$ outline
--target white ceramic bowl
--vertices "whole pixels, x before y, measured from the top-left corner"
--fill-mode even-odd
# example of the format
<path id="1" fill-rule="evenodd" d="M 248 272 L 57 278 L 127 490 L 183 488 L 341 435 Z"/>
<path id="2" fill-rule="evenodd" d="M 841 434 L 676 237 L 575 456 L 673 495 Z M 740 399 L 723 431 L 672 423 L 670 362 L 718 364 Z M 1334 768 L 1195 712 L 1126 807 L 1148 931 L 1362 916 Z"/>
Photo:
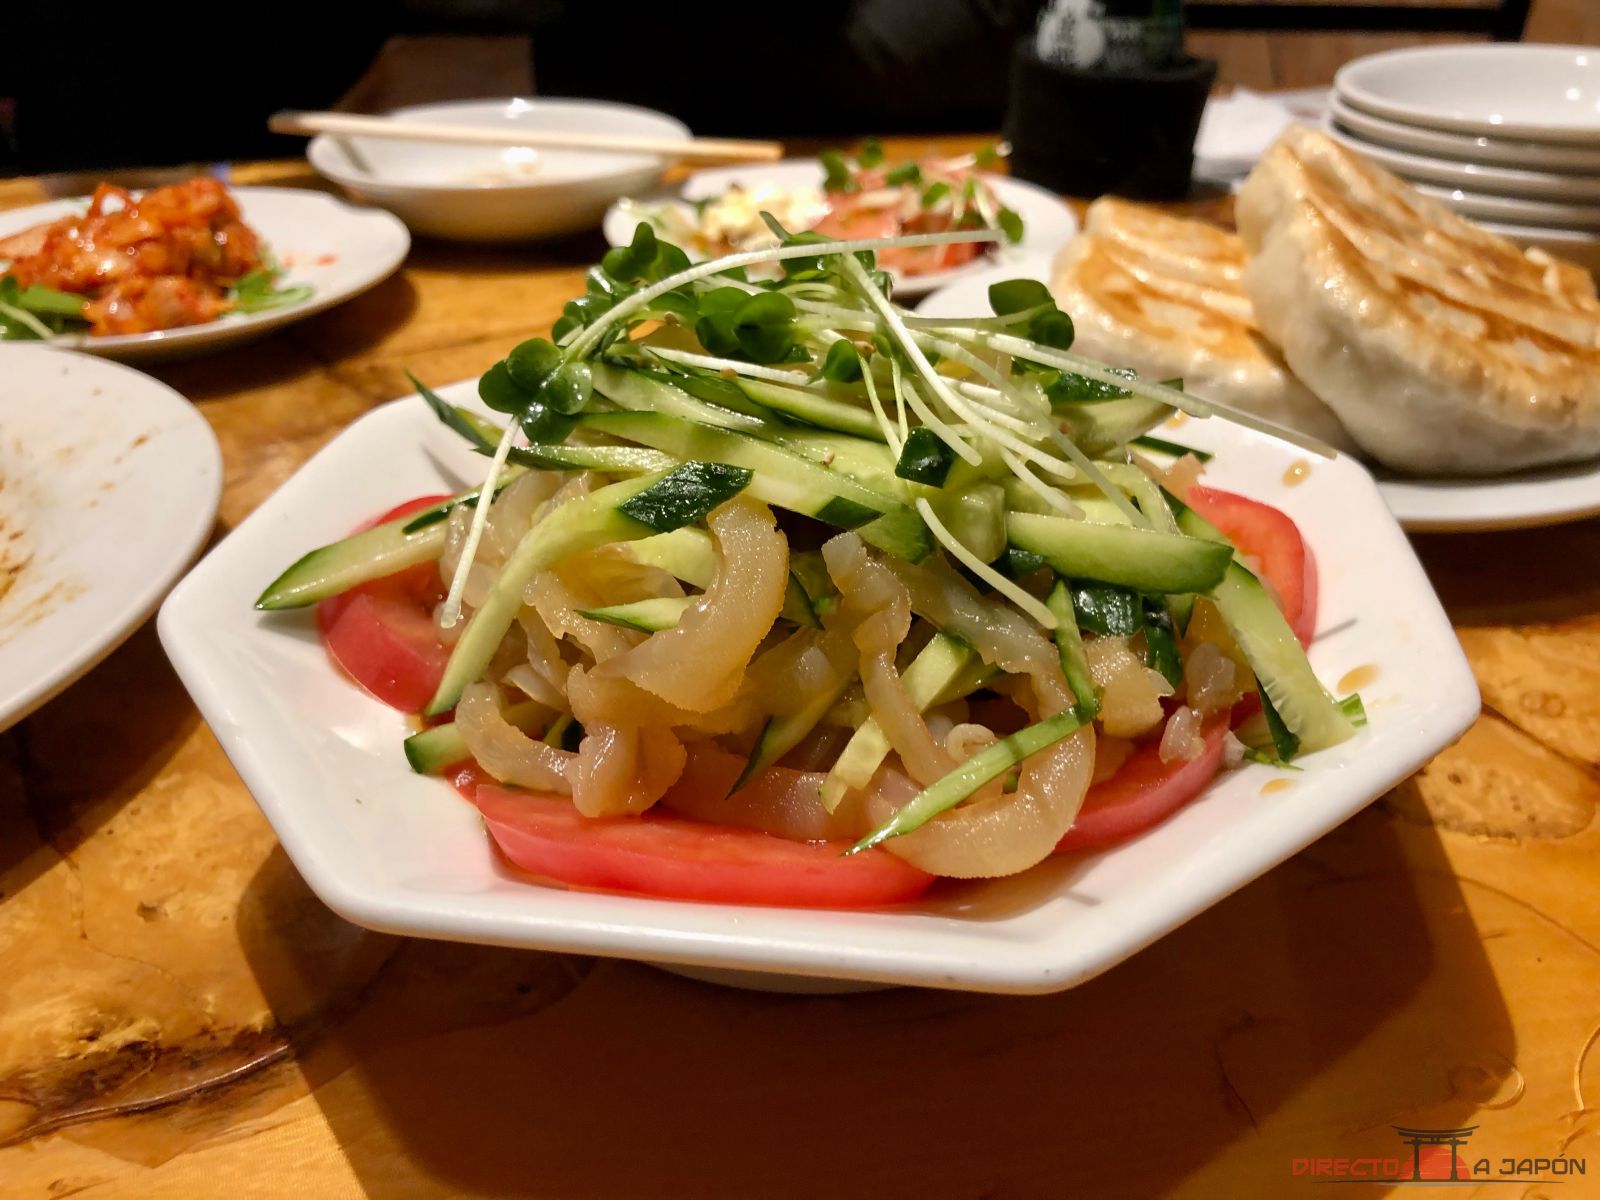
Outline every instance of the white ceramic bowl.
<path id="1" fill-rule="evenodd" d="M 1485 194 L 1591 205 L 1600 204 L 1600 175 L 1575 175 L 1466 163 L 1384 146 L 1345 129 L 1331 115 L 1324 120 L 1324 130 L 1337 141 L 1405 179 L 1467 189 Z"/>
<path id="2" fill-rule="evenodd" d="M 1462 215 L 1477 220 L 1564 230 L 1600 231 L 1600 204 L 1586 204 L 1524 199 L 1498 195 L 1457 187 L 1446 187 L 1413 181 L 1412 185 L 1419 191 L 1443 202 Z"/>
<path id="3" fill-rule="evenodd" d="M 459 240 L 498 241 L 535 238 L 594 227 L 615 198 L 652 188 L 667 162 L 655 155 L 441 144 L 320 135 L 311 141 L 306 154 L 313 168 L 355 196 L 391 210 L 416 232 Z M 453 125 L 688 138 L 687 126 L 666 114 L 628 105 L 590 101 L 515 98 L 411 106 L 394 111 L 392 116 Z"/>
<path id="4" fill-rule="evenodd" d="M 1335 92 L 1350 104 L 1374 114 L 1409 124 L 1458 132 L 1600 146 L 1600 50 L 1591 47 L 1496 43 L 1487 45 L 1448 45 L 1394 50 L 1363 57 L 1341 68 L 1335 78 Z"/>
<path id="5" fill-rule="evenodd" d="M 1349 132 L 1386 147 L 1420 153 L 1455 162 L 1529 169 L 1540 171 L 1600 176 L 1600 147 L 1529 141 L 1495 135 L 1479 135 L 1442 131 L 1380 117 L 1350 105 L 1335 93 L 1329 93 L 1326 113 Z"/>
<path id="6" fill-rule="evenodd" d="M 829 979 L 1009 992 L 1044 992 L 1074 986 L 1136 952 L 1335 827 L 1462 734 L 1480 709 L 1474 676 L 1414 554 L 1365 470 L 1347 457 L 1316 463 L 1296 487 L 1284 475 L 1304 454 L 1294 447 L 1216 421 L 1187 423 L 1182 439 L 1216 452 L 1207 478 L 1280 506 L 1300 523 L 1316 553 L 1321 578 L 1319 636 L 1308 653 L 1320 677 L 1331 685 L 1359 666 L 1379 671 L 1362 690 L 1371 723 L 1348 742 L 1305 759 L 1288 788 L 1263 786 L 1286 776 L 1254 764 L 1227 775 L 1170 820 L 1134 840 L 1096 854 L 1054 859 L 1015 879 L 938 887 L 916 903 L 878 912 L 810 911 L 684 902 L 533 886 L 503 868 L 475 810 L 443 781 L 412 774 L 400 749 L 408 720 L 370 697 L 331 668 L 307 612 L 260 614 L 250 608 L 257 591 L 289 562 L 407 496 L 457 488 L 482 477 L 485 462 L 439 425 L 419 400 L 408 398 L 365 415 L 334 439 L 192 571 L 162 608 L 158 631 L 180 675 L 306 881 L 329 906 L 360 925 L 419 936 L 624 957 L 703 968 Z M 475 388 L 467 383 L 444 392 L 457 403 L 472 403 Z"/>

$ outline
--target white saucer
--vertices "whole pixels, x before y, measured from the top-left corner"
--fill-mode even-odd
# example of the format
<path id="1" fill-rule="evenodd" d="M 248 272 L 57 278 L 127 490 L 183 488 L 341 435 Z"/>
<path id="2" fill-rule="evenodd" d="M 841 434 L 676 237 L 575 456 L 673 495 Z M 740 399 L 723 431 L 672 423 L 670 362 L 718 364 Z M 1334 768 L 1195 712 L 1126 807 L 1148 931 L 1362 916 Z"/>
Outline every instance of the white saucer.
<path id="1" fill-rule="evenodd" d="M 16 722 L 94 667 L 150 615 L 212 530 L 221 488 L 221 454 L 208 424 L 184 397 L 152 378 L 116 363 L 37 345 L 6 343 L 0 351 L 0 564 L 21 565 L 14 573 L 0 565 L 0 580 L 12 580 L 0 596 L 0 730 Z"/>
<path id="2" fill-rule="evenodd" d="M 1032 184 L 1004 176 L 988 176 L 988 180 L 1000 203 L 1018 213 L 1023 221 L 1023 238 L 1018 244 L 1000 244 L 988 254 L 960 267 L 921 275 L 896 277 L 895 296 L 899 300 L 918 297 L 999 263 L 1046 265 L 1079 228 L 1073 211 L 1057 195 Z M 766 182 L 784 188 L 821 187 L 824 171 L 817 159 L 793 159 L 773 164 L 718 168 L 696 172 L 685 181 L 680 191 L 681 204 L 718 196 L 735 184 L 747 188 Z M 611 246 L 630 243 L 639 218 L 620 202 L 607 211 L 602 228 Z M 661 202 L 673 203 L 671 196 Z"/>
<path id="3" fill-rule="evenodd" d="M 1473 134 L 1600 146 L 1600 51 L 1592 47 L 1497 43 L 1435 46 L 1401 49 L 1365 56 L 1342 67 L 1335 76 L 1335 91 L 1349 103 L 1371 113 L 1416 126 Z"/>
<path id="4" fill-rule="evenodd" d="M 50 344 L 127 361 L 150 361 L 188 356 L 258 338 L 275 329 L 327 309 L 376 285 L 397 270 L 409 250 L 410 238 L 403 224 L 385 210 L 355 207 L 335 197 L 307 189 L 239 187 L 230 189 L 239 203 L 243 217 L 284 265 L 283 286 L 310 285 L 313 294 L 298 304 L 258 313 L 229 315 L 205 324 L 149 333 L 95 337 L 79 334 L 52 339 Z M 65 199 L 0 213 L 0 237 L 83 210 L 86 199 Z"/>
<path id="5" fill-rule="evenodd" d="M 1498 478 L 1426 480 L 1379 474 L 1377 488 L 1400 524 L 1411 531 L 1462 532 L 1555 525 L 1600 514 L 1600 459 L 1586 463 L 1536 470 Z M 922 300 L 917 313 L 940 318 L 990 314 L 987 293 L 989 284 L 1018 276 L 1018 272 L 992 267 L 984 272 L 941 289 Z M 1180 429 L 1162 434 L 1173 440 L 1184 442 L 1188 431 L 1202 427 L 1187 421 Z M 1048 271 L 1026 276 L 1048 282 Z"/>
<path id="6" fill-rule="evenodd" d="M 1488 195 L 1556 202 L 1572 202 L 1587 208 L 1600 204 L 1600 175 L 1577 175 L 1466 163 L 1392 148 L 1370 141 L 1344 128 L 1331 115 L 1323 121 L 1324 132 L 1342 145 L 1412 182 L 1423 181 L 1452 188 L 1457 187 Z"/>

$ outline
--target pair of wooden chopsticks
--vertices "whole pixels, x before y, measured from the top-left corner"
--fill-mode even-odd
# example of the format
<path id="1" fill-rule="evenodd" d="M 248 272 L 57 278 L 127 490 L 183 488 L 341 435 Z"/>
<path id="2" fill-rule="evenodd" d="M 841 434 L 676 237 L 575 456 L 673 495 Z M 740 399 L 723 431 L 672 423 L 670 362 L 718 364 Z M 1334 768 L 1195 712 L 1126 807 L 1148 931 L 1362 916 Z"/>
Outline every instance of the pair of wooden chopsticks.
<path id="1" fill-rule="evenodd" d="M 330 112 L 281 111 L 268 119 L 269 129 L 278 133 L 307 136 L 321 134 L 474 145 L 642 153 L 693 163 L 730 162 L 769 162 L 782 158 L 782 145 L 774 142 L 699 138 L 686 139 L 509 128 L 499 129 Z"/>

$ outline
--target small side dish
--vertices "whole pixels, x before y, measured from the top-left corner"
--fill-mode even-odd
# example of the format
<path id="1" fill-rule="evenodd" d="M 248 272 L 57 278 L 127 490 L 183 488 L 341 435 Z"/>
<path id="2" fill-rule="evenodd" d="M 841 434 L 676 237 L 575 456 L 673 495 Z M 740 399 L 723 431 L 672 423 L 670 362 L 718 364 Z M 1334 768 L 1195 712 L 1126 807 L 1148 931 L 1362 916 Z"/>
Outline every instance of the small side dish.
<path id="1" fill-rule="evenodd" d="M 968 155 L 888 162 L 881 146 L 870 139 L 852 157 L 833 149 L 821 154 L 815 183 L 797 185 L 760 178 L 760 168 L 751 169 L 751 183 L 732 182 L 720 193 L 687 202 L 624 202 L 633 217 L 651 223 L 662 238 L 683 247 L 694 258 L 708 258 L 775 245 L 777 240 L 761 217 L 765 211 L 790 230 L 816 232 L 830 238 L 892 238 L 905 234 L 987 229 L 1001 231 L 1006 242 L 1019 243 L 1024 236 L 1024 219 L 1000 200 L 985 169 L 999 163 L 999 154 L 992 146 Z M 954 242 L 927 246 L 886 246 L 878 256 L 882 266 L 908 278 L 958 267 L 988 252 L 993 243 Z"/>
<path id="2" fill-rule="evenodd" d="M 229 313 L 261 312 L 303 302 L 313 294 L 310 286 L 281 287 L 281 271 L 269 248 L 243 219 L 235 199 L 221 182 L 203 175 L 185 183 L 153 189 L 138 195 L 104 182 L 96 189 L 84 210 L 0 238 L 0 340 L 34 340 L 85 332 L 94 337 L 147 333 L 209 323 Z"/>
<path id="3" fill-rule="evenodd" d="M 1025 872 L 1057 852 L 1108 846 L 1161 822 L 1243 758 L 1279 765 L 1342 744 L 1366 721 L 1359 698 L 1335 699 L 1305 658 L 1318 603 L 1314 559 L 1291 518 L 1262 502 L 1200 486 L 1201 458 L 1146 434 L 1178 410 L 1264 424 L 1071 352 L 1073 323 L 1036 281 L 995 285 L 989 316 L 924 320 L 892 304 L 878 254 L 994 242 L 994 229 L 838 241 L 768 222 L 777 245 L 698 265 L 646 225 L 603 260 L 548 339 L 523 342 L 481 379 L 479 393 L 505 426 L 421 390 L 441 421 L 492 461 L 482 486 L 459 495 L 410 497 L 362 529 L 291 564 L 256 601 L 265 611 L 317 605 L 317 626 L 333 662 L 376 697 L 423 720 L 404 748 L 413 769 L 449 780 L 477 807 L 502 853 L 527 873 L 571 887 L 716 902 L 805 907 L 878 907 L 914 898 L 938 877 L 989 878 Z M 779 279 L 752 282 L 755 266 L 776 266 Z"/>

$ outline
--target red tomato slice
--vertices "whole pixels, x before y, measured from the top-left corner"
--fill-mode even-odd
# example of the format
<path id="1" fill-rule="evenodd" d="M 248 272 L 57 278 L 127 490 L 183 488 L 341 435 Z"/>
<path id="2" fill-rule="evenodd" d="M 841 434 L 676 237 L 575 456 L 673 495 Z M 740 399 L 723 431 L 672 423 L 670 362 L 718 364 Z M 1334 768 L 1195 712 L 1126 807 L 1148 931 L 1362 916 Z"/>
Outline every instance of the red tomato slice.
<path id="1" fill-rule="evenodd" d="M 931 884 L 933 877 L 879 849 L 844 858 L 849 842 L 796 842 L 749 830 L 703 824 L 655 811 L 640 816 L 594 819 L 580 815 L 566 796 L 517 792 L 485 782 L 469 793 L 503 854 L 521 869 L 575 887 L 705 902 L 816 908 L 860 908 L 886 905 L 916 897 Z"/>
<path id="2" fill-rule="evenodd" d="M 443 592 L 434 564 L 422 564 L 358 586 L 317 605 L 317 623 L 326 651 L 338 666 L 359 685 L 384 703 L 408 713 L 420 712 L 436 691 L 450 654 L 437 638 L 431 614 Z M 426 496 L 407 502 L 359 527 L 364 530 L 430 506 L 448 496 Z"/>
<path id="3" fill-rule="evenodd" d="M 1113 776 L 1091 787 L 1075 822 L 1056 847 L 1057 852 L 1089 850 L 1122 841 L 1157 824 L 1194 798 L 1219 772 L 1228 722 L 1225 717 L 1215 717 L 1202 727 L 1204 751 L 1194 760 L 1163 763 L 1159 756 L 1159 737 L 1143 744 L 1134 751 Z"/>
<path id="4" fill-rule="evenodd" d="M 834 208 L 814 227 L 814 231 L 826 237 L 847 240 L 892 237 L 899 233 L 899 220 L 895 210 L 889 207 L 862 208 L 853 198 L 832 193 L 829 198 Z"/>
<path id="5" fill-rule="evenodd" d="M 1294 521 L 1283 512 L 1271 506 L 1234 493 L 1198 485 L 1190 489 L 1186 500 L 1192 508 L 1217 528 L 1260 567 L 1259 573 L 1272 589 L 1289 624 L 1303 645 L 1309 645 L 1314 635 L 1317 611 L 1317 575 L 1314 557 Z"/>

